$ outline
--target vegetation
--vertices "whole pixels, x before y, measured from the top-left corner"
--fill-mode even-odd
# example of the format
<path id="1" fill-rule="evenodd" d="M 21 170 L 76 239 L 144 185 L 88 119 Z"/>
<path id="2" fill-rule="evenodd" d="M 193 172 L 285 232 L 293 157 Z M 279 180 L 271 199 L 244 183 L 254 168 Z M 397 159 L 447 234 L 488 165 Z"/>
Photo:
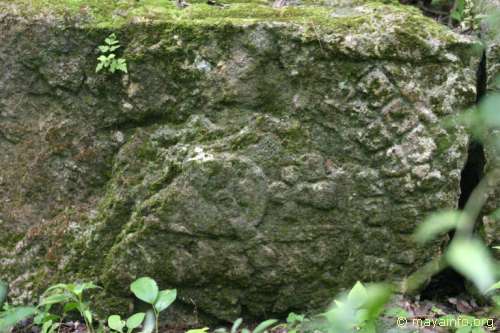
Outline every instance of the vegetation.
<path id="1" fill-rule="evenodd" d="M 138 329 L 143 333 L 158 332 L 158 314 L 169 307 L 176 299 L 176 290 L 167 290 L 159 291 L 155 281 L 147 277 L 142 277 L 131 283 L 131 289 L 137 298 L 151 305 L 152 309 L 145 313 L 136 313 L 124 320 L 118 315 L 109 315 L 106 326 L 102 321 L 96 323 L 91 307 L 82 297 L 83 291 L 98 288 L 91 283 L 73 284 L 60 284 L 48 288 L 37 307 L 15 307 L 4 304 L 0 317 L 0 332 L 7 332 L 19 322 L 34 316 L 33 324 L 37 325 L 42 333 L 56 333 L 62 322 L 75 309 L 85 321 L 88 332 L 123 332 L 131 333 Z M 378 333 L 381 317 L 393 318 L 395 323 L 407 323 L 412 320 L 407 312 L 401 308 L 387 308 L 386 305 L 390 300 L 393 288 L 387 285 L 373 284 L 366 287 L 359 281 L 349 292 L 339 296 L 325 312 L 309 317 L 293 313 L 289 314 L 285 323 L 278 324 L 278 320 L 274 319 L 264 320 L 253 329 L 241 328 L 243 321 L 241 317 L 235 320 L 231 328 L 219 328 L 212 331 L 216 333 L 253 333 L 276 332 L 283 330 L 288 333 L 309 332 L 336 333 L 350 332 L 371 333 Z M 440 316 L 435 319 L 418 319 L 417 324 L 424 328 L 437 323 L 453 328 L 458 333 L 486 333 L 485 329 L 493 329 L 493 322 L 488 318 L 476 318 L 472 316 L 456 316 L 444 314 L 440 309 L 432 309 Z M 209 327 L 188 330 L 186 333 L 202 333 L 211 332 Z M 484 291 L 488 294 L 500 287 L 499 281 Z M 51 309 L 55 305 L 59 305 L 59 314 L 55 314 Z M 473 278 L 477 281 L 479 274 L 475 274 Z"/>
<path id="2" fill-rule="evenodd" d="M 37 308 L 38 313 L 34 320 L 35 324 L 42 325 L 42 332 L 53 332 L 58 328 L 60 324 L 59 322 L 71 311 L 77 311 L 84 320 L 89 333 L 94 333 L 93 316 L 88 302 L 84 301 L 83 296 L 84 291 L 97 288 L 99 288 L 92 283 L 81 283 L 79 284 L 57 284 L 48 288 L 44 293 Z M 55 305 L 61 305 L 63 310 L 62 315 L 56 315 L 51 313 L 51 308 Z"/>
<path id="3" fill-rule="evenodd" d="M 65 318 L 69 316 L 71 312 L 77 312 L 81 318 L 85 321 L 85 325 L 89 333 L 102 333 L 106 328 L 103 322 L 96 323 L 95 315 L 89 303 L 83 296 L 85 291 L 100 288 L 92 283 L 78 283 L 76 284 L 58 284 L 50 287 L 42 294 L 39 304 L 35 307 L 17 307 L 3 304 L 3 310 L 0 314 L 0 332 L 7 332 L 18 323 L 27 318 L 34 316 L 33 323 L 41 328 L 41 333 L 51 333 L 56 332 Z M 110 315 L 107 320 L 107 327 L 112 331 L 123 333 L 125 328 L 127 333 L 131 333 L 142 325 L 144 333 L 158 332 L 158 315 L 172 304 L 176 297 L 176 289 L 159 291 L 157 284 L 152 278 L 143 277 L 134 281 L 130 287 L 133 294 L 140 300 L 150 304 L 152 308 L 145 313 L 135 313 L 126 320 L 122 320 L 120 315 Z"/>
<path id="4" fill-rule="evenodd" d="M 131 284 L 131 290 L 137 298 L 151 305 L 152 309 L 149 311 L 152 311 L 154 315 L 156 332 L 158 332 L 158 321 L 159 313 L 163 311 L 169 307 L 174 301 L 176 299 L 177 293 L 175 289 L 171 290 L 165 290 L 159 291 L 158 287 L 156 283 L 153 279 L 147 277 L 143 277 L 135 281 Z"/>
<path id="5" fill-rule="evenodd" d="M 106 69 L 113 73 L 117 70 L 127 73 L 127 67 L 126 60 L 122 58 L 117 58 L 115 52 L 120 46 L 119 42 L 116 38 L 116 34 L 111 34 L 104 40 L 105 44 L 98 47 L 101 54 L 97 59 L 98 63 L 96 67 L 96 72 Z"/>
<path id="6" fill-rule="evenodd" d="M 131 333 L 135 329 L 140 327 L 145 318 L 145 313 L 136 313 L 128 318 L 125 322 L 119 315 L 112 315 L 108 317 L 108 327 L 112 330 L 118 332 L 123 333 L 126 326 L 127 330 L 126 333 Z"/>

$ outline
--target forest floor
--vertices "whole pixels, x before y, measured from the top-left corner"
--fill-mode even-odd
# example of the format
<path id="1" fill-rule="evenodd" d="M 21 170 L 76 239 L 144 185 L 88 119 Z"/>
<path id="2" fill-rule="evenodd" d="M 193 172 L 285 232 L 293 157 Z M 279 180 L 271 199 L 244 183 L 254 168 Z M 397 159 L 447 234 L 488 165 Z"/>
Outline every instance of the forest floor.
<path id="1" fill-rule="evenodd" d="M 458 327 L 451 327 L 454 319 L 457 323 L 458 318 L 462 318 L 461 324 L 468 321 L 472 325 L 471 330 L 465 331 L 474 333 L 480 330 L 473 331 L 472 328 L 482 327 L 484 332 L 500 332 L 500 313 L 494 313 L 493 307 L 479 304 L 473 297 L 466 295 L 462 295 L 455 297 L 448 297 L 439 301 L 421 300 L 417 296 L 413 298 L 397 295 L 386 308 L 386 312 L 381 318 L 380 324 L 382 332 L 393 333 L 406 332 L 435 333 L 458 332 Z M 85 325 L 80 321 L 63 322 L 58 333 L 88 333 Z M 40 328 L 33 325 L 30 321 L 26 321 L 11 333 L 40 333 Z M 185 333 L 190 327 L 169 325 L 160 328 L 159 333 Z M 285 325 L 280 325 L 269 333 L 285 333 L 289 332 Z"/>

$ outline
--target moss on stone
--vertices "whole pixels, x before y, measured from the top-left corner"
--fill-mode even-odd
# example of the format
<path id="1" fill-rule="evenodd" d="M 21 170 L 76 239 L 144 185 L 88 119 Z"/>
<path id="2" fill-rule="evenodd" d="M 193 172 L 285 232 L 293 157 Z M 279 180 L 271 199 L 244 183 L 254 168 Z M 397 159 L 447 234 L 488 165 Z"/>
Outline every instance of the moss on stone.
<path id="1" fill-rule="evenodd" d="M 368 3 L 381 3 L 399 6 L 398 1 L 394 0 L 375 1 L 377 0 L 338 1 L 308 0 L 302 2 L 297 6 L 289 6 L 279 9 L 272 9 L 270 1 L 260 0 L 228 0 L 222 2 L 228 6 L 224 9 L 208 5 L 202 0 L 189 1 L 192 5 L 185 9 L 178 9 L 173 0 L 124 0 L 120 1 L 110 0 L 16 0 L 7 2 L 18 5 L 25 15 L 36 15 L 42 12 L 52 12 L 60 15 L 79 16 L 87 16 L 92 21 L 93 25 L 114 26 L 121 24 L 134 17 L 139 20 L 146 19 L 165 21 L 169 20 L 190 19 L 213 19 L 218 18 L 258 20 L 274 19 L 287 21 L 307 16 L 328 16 L 329 11 L 320 9 L 325 8 L 351 7 Z"/>
<path id="2" fill-rule="evenodd" d="M 291 6 L 275 9 L 259 0 L 230 2 L 225 8 L 207 5 L 201 1 L 194 3 L 186 9 L 180 10 L 170 0 L 116 1 L 16 0 L 13 5 L 3 7 L 2 11 L 40 18 L 41 13 L 55 13 L 55 19 L 90 30 L 103 31 L 112 31 L 121 30 L 118 37 L 126 43 L 129 36 L 138 37 L 139 29 L 146 29 L 144 43 L 156 31 L 162 35 L 162 42 L 172 50 L 183 51 L 183 47 L 176 47 L 177 40 L 171 38 L 180 36 L 193 44 L 198 45 L 212 38 L 213 32 L 219 35 L 219 42 L 224 42 L 220 32 L 226 31 L 230 35 L 234 35 L 239 29 L 258 24 L 286 24 L 288 28 L 280 27 L 281 32 L 288 30 L 289 38 L 321 44 L 324 53 L 339 53 L 348 56 L 389 59 L 393 58 L 409 61 L 426 61 L 436 57 L 441 61 L 450 61 L 442 55 L 449 49 L 462 48 L 468 49 L 468 41 L 451 32 L 448 28 L 424 16 L 414 7 L 401 5 L 395 1 L 380 1 L 336 2 L 319 5 L 314 1 L 297 6 Z M 127 59 L 140 60 L 140 52 L 126 53 Z M 466 58 L 465 52 L 459 52 Z"/>
<path id="3" fill-rule="evenodd" d="M 0 93 L 1 105 L 19 106 L 13 124 L 32 131 L 26 135 L 33 143 L 43 137 L 44 157 L 22 149 L 31 145 L 29 140 L 21 146 L 0 144 L 18 165 L 7 164 L 9 178 L 17 179 L 23 163 L 44 160 L 35 165 L 29 181 L 3 195 L 36 201 L 39 206 L 62 197 L 64 205 L 79 205 L 86 215 L 69 214 L 76 226 L 66 224 L 59 205 L 46 214 L 58 228 L 36 229 L 44 222 L 35 218 L 29 233 L 16 247 L 15 258 L 9 252 L 14 246 L 2 250 L 10 256 L 0 268 L 0 274 L 27 287 L 77 279 L 92 279 L 108 288 L 111 298 L 101 306 L 122 310 L 129 302 L 128 284 L 138 276 L 151 275 L 164 287 L 179 287 L 182 302 L 194 298 L 201 311 L 231 321 L 243 311 L 252 316 L 315 308 L 342 287 L 349 287 L 354 281 L 402 277 L 440 250 L 438 244 L 422 249 L 410 246 L 402 256 L 399 251 L 416 225 L 428 211 L 456 203 L 458 176 L 465 150 L 461 129 L 445 129 L 445 137 L 439 137 L 438 118 L 455 112 L 472 101 L 474 75 L 467 50 L 474 44 L 423 16 L 415 9 L 395 4 L 358 1 L 362 6 L 320 6 L 313 0 L 301 6 L 273 9 L 263 2 L 233 2 L 224 10 L 198 2 L 181 12 L 168 1 L 58 1 L 1 1 L 0 23 L 6 33 L 0 37 L 0 52 L 12 79 Z M 95 73 L 96 47 L 111 32 L 117 33 L 130 69 L 128 75 Z M 69 196 L 91 188 L 92 198 Z M 97 175 L 83 169 L 98 160 Z M 51 123 L 41 128 L 39 118 L 49 119 Z M 35 82 L 44 87 L 34 95 Z"/>
<path id="4" fill-rule="evenodd" d="M 265 1 L 260 0 L 250 1 L 224 1 L 229 5 L 224 9 L 208 5 L 203 1 L 196 1 L 186 9 L 179 10 L 171 0 L 143 0 L 139 1 L 89 0 L 16 0 L 9 2 L 20 7 L 22 13 L 26 15 L 37 15 L 43 12 L 51 12 L 68 18 L 75 17 L 85 18 L 86 25 L 94 27 L 117 28 L 128 22 L 180 22 L 185 21 L 194 24 L 230 22 L 234 24 L 244 24 L 269 21 L 288 22 L 303 24 L 311 23 L 341 31 L 354 28 L 361 23 L 366 22 L 366 14 L 344 9 L 361 5 L 380 9 L 374 15 L 382 15 L 390 10 L 395 14 L 411 14 L 408 18 L 415 23 L 409 21 L 408 32 L 417 33 L 424 27 L 428 27 L 432 20 L 421 15 L 419 11 L 413 7 L 401 5 L 396 1 L 366 1 L 330 3 L 326 2 L 308 1 L 299 6 L 289 6 L 275 10 Z M 9 6 L 4 6 L 3 11 L 11 10 L 20 13 Z M 445 29 L 435 29 L 442 33 Z M 441 26 L 434 23 L 435 28 Z"/>

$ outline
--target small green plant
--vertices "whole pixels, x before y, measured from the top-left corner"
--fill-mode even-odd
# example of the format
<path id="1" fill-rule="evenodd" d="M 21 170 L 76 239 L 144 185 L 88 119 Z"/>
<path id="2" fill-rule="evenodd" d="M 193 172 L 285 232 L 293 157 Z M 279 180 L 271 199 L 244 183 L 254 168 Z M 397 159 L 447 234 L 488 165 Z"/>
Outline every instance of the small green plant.
<path id="1" fill-rule="evenodd" d="M 108 69 L 109 72 L 114 73 L 118 70 L 127 73 L 127 66 L 126 59 L 122 58 L 118 58 L 114 52 L 120 47 L 119 42 L 116 38 L 116 35 L 113 33 L 107 37 L 103 42 L 106 44 L 98 46 L 101 54 L 97 59 L 98 63 L 96 67 L 96 72 L 99 72 L 104 69 Z"/>
<path id="2" fill-rule="evenodd" d="M 287 316 L 286 329 L 287 327 L 287 332 L 291 333 L 295 333 L 298 332 L 300 326 L 304 323 L 308 321 L 309 321 L 306 317 L 306 316 L 302 314 L 297 314 L 292 312 Z"/>
<path id="3" fill-rule="evenodd" d="M 35 315 L 34 323 L 39 326 L 41 327 L 41 333 L 52 333 L 57 332 L 58 328 L 59 329 L 61 317 L 47 313 L 39 313 L 36 317 Z"/>
<path id="4" fill-rule="evenodd" d="M 60 325 L 60 323 L 65 316 L 60 316 L 50 313 L 51 305 L 47 305 L 43 306 L 39 305 L 37 308 L 37 312 L 35 316 L 33 321 L 35 325 L 41 327 L 41 333 L 51 333 L 56 332 Z"/>
<path id="5" fill-rule="evenodd" d="M 101 322 L 96 330 L 94 326 L 94 316 L 90 308 L 89 303 L 84 300 L 83 295 L 85 290 L 100 288 L 93 283 L 63 284 L 57 284 L 48 288 L 42 295 L 38 307 L 13 307 L 6 303 L 7 284 L 0 282 L 0 301 L 3 305 L 0 315 L 0 332 L 7 332 L 21 321 L 34 316 L 33 323 L 40 328 L 40 333 L 54 333 L 59 331 L 61 324 L 68 313 L 76 310 L 84 320 L 88 333 L 104 333 L 104 327 Z M 137 313 L 124 320 L 118 315 L 109 316 L 107 322 L 110 330 L 121 333 L 131 333 L 142 325 L 142 333 L 152 333 L 155 328 L 158 333 L 158 317 L 160 313 L 171 305 L 176 298 L 176 289 L 159 291 L 156 282 L 150 278 L 144 277 L 138 279 L 132 283 L 130 288 L 137 298 L 153 306 L 145 313 Z M 56 305 L 62 310 L 62 314 L 58 315 L 51 313 L 51 308 Z"/>
<path id="6" fill-rule="evenodd" d="M 99 287 L 91 283 L 67 284 L 60 283 L 50 287 L 45 291 L 38 306 L 40 310 L 39 313 L 35 319 L 35 324 L 42 324 L 42 333 L 52 332 L 60 325 L 56 321 L 59 317 L 50 314 L 50 310 L 53 305 L 58 304 L 63 306 L 63 315 L 59 318 L 62 320 L 67 313 L 73 311 L 78 311 L 81 316 L 84 320 L 89 333 L 94 333 L 95 331 L 93 325 L 93 315 L 89 307 L 89 303 L 84 301 L 83 294 L 85 290 L 94 289 Z"/>
<path id="7" fill-rule="evenodd" d="M 124 333 L 124 328 L 127 327 L 127 333 L 131 333 L 132 331 L 140 326 L 144 320 L 145 316 L 145 313 L 137 313 L 129 317 L 125 322 L 119 315 L 112 315 L 108 317 L 108 324 L 109 328 L 117 332 Z"/>
<path id="8" fill-rule="evenodd" d="M 177 293 L 176 289 L 169 289 L 160 291 L 156 282 L 152 279 L 148 277 L 141 277 L 133 282 L 130 286 L 131 290 L 137 298 L 151 305 L 153 309 L 151 309 L 154 314 L 155 324 L 155 329 L 157 333 L 158 333 L 158 321 L 159 313 L 163 311 L 169 307 L 176 299 Z M 145 327 L 144 332 L 148 331 Z"/>
<path id="9" fill-rule="evenodd" d="M 315 322 L 316 329 L 325 333 L 350 332 L 356 331 L 362 333 L 377 333 L 376 324 L 384 309 L 385 304 L 388 302 L 391 296 L 391 290 L 388 286 L 376 284 L 365 287 L 362 283 L 358 281 L 347 295 L 342 296 L 338 301 L 337 298 L 325 313 L 319 315 L 320 319 Z"/>
<path id="10" fill-rule="evenodd" d="M 301 314 L 297 314 L 293 312 L 291 312 L 287 317 L 286 323 L 283 323 L 273 327 L 273 330 L 277 330 L 280 331 L 284 330 L 288 333 L 295 333 L 299 332 L 303 324 L 304 324 L 310 321 L 305 315 Z"/>

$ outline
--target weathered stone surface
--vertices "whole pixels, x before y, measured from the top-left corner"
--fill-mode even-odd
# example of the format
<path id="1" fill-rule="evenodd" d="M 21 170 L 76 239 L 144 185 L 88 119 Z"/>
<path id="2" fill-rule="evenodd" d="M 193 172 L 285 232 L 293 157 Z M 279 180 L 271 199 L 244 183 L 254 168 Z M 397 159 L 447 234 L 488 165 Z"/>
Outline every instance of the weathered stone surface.
<path id="1" fill-rule="evenodd" d="M 443 128 L 439 121 L 458 112 L 475 101 L 475 57 L 471 52 L 473 43 L 420 15 L 415 9 L 371 3 L 352 8 L 303 7 L 277 11 L 264 7 L 234 4 L 224 11 L 197 4 L 189 11 L 152 12 L 152 18 L 129 18 L 140 23 L 114 25 L 129 66 L 129 75 L 95 73 L 96 46 L 110 33 L 111 23 L 85 16 L 45 19 L 27 16 L 21 7 L 5 6 L 0 15 L 0 149 L 1 276 L 9 280 L 18 300 L 32 297 L 31 292 L 59 279 L 90 278 L 110 290 L 107 306 L 124 307 L 131 301 L 127 286 L 137 276 L 150 275 L 164 287 L 178 287 L 180 301 L 218 318 L 233 319 L 242 313 L 254 316 L 322 306 L 336 292 L 358 280 L 401 279 L 441 252 L 442 239 L 420 248 L 411 242 L 411 234 L 427 213 L 440 208 L 455 207 L 459 193 L 459 179 L 466 152 L 466 136 L 461 128 Z M 174 13 L 179 16 L 175 23 L 160 17 Z"/>
<path id="2" fill-rule="evenodd" d="M 477 11 L 485 17 L 481 26 L 481 37 L 485 47 L 485 56 L 486 60 L 485 73 L 485 77 L 488 96 L 492 97 L 500 93 L 500 0 L 483 0 L 477 3 Z M 500 215 L 496 211 L 500 206 L 500 189 L 499 184 L 495 180 L 490 183 L 491 191 L 483 211 L 483 217 L 482 234 L 488 245 L 492 246 L 496 246 L 500 245 Z M 484 145 L 485 159 L 486 157 L 485 173 L 488 173 L 500 166 L 500 156 L 498 148 L 499 136 L 497 131 L 492 131 L 486 138 Z M 500 253 L 495 252 L 495 253 L 500 260 Z"/>
<path id="3" fill-rule="evenodd" d="M 486 18 L 482 20 L 481 29 L 481 36 L 485 46 L 487 70 L 488 88 L 489 92 L 500 92 L 500 82 L 498 78 L 500 75 L 500 30 L 500 0 L 482 0 L 478 2 L 477 7 L 480 14 Z"/>

